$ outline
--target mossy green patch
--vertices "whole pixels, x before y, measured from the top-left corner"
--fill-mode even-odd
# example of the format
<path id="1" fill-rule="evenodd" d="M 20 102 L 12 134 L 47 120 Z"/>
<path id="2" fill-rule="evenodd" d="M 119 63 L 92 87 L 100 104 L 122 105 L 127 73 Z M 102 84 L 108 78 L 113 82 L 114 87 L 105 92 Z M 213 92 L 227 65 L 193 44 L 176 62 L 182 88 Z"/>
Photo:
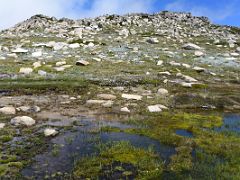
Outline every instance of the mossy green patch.
<path id="1" fill-rule="evenodd" d="M 137 168 L 137 178 L 141 179 L 149 178 L 149 177 L 153 178 L 157 178 L 161 177 L 163 167 L 163 163 L 159 157 L 151 150 L 145 150 L 136 148 L 127 142 L 118 142 L 100 146 L 100 151 L 98 156 L 90 157 L 81 159 L 76 165 L 73 174 L 73 178 L 87 178 L 96 179 L 100 176 L 105 175 L 102 172 L 102 168 L 110 165 L 114 163 L 114 162 L 118 162 L 132 165 Z M 125 177 L 132 174 L 130 168 L 126 171 L 122 172 Z M 119 170 L 120 167 L 116 168 Z"/>

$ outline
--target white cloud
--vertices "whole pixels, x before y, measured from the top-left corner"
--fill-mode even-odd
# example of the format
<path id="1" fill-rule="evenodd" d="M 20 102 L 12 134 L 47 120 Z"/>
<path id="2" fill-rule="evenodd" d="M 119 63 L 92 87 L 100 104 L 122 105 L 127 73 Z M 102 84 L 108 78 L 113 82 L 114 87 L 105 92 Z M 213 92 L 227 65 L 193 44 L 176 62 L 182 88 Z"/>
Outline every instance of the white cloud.
<path id="1" fill-rule="evenodd" d="M 148 12 L 151 10 L 154 0 L 92 0 L 92 4 L 89 8 L 85 8 L 84 4 L 90 1 L 88 0 L 0 0 L 0 29 L 11 27 L 17 23 L 22 21 L 36 14 L 42 14 L 50 16 L 54 16 L 59 18 L 61 17 L 76 18 L 74 19 L 85 17 L 92 17 L 104 14 L 112 14 L 114 13 L 119 14 L 123 14 L 133 12 Z"/>
<path id="2" fill-rule="evenodd" d="M 200 6 L 192 3 L 186 0 L 178 0 L 174 2 L 167 4 L 165 8 L 166 10 L 175 11 L 181 11 L 190 12 L 194 15 L 199 16 L 204 16 L 209 17 L 212 21 L 216 22 L 220 22 L 231 16 L 236 13 L 236 0 L 233 0 L 223 7 L 221 9 L 220 7 L 218 8 L 212 9 L 208 7 L 204 6 Z"/>

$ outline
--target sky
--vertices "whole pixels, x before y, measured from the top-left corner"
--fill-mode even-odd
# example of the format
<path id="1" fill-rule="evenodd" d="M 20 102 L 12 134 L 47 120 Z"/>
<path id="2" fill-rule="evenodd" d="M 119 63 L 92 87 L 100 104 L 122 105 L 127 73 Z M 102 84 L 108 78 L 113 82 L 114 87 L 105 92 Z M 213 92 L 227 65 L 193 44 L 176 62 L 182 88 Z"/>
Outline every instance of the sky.
<path id="1" fill-rule="evenodd" d="M 159 12 L 163 10 L 186 12 L 190 12 L 194 15 L 201 16 L 205 16 L 209 17 L 212 22 L 218 24 L 237 26 L 240 27 L 240 0 L 0 0 L 0 29 L 5 29 L 11 27 L 20 22 L 27 19 L 36 14 L 42 14 L 59 18 L 65 17 L 73 19 L 77 19 L 91 17 L 95 17 L 100 15 L 109 14 L 124 14 L 136 12 L 153 13 Z"/>

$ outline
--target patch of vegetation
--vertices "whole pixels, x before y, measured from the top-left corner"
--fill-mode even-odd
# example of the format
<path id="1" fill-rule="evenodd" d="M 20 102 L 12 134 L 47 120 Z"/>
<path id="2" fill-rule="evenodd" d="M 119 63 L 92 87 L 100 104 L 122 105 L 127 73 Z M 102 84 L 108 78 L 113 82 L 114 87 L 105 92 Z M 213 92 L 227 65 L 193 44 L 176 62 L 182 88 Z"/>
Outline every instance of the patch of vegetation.
<path id="1" fill-rule="evenodd" d="M 159 157 L 151 150 L 145 150 L 136 148 L 127 142 L 123 142 L 119 142 L 101 145 L 99 151 L 100 151 L 98 156 L 84 158 L 77 162 L 75 166 L 73 173 L 73 178 L 87 178 L 96 179 L 101 176 L 101 177 L 105 177 L 103 171 L 105 167 L 112 167 L 110 166 L 117 162 L 120 162 L 120 166 L 115 167 L 114 169 L 110 169 L 110 174 L 114 174 L 114 171 L 117 171 L 121 173 L 122 178 L 127 178 L 135 172 L 131 172 L 135 167 L 137 168 L 136 177 L 138 179 L 143 179 L 160 178 L 162 173 L 163 167 L 163 163 Z M 121 167 L 121 164 L 128 164 L 133 168 L 127 169 Z"/>

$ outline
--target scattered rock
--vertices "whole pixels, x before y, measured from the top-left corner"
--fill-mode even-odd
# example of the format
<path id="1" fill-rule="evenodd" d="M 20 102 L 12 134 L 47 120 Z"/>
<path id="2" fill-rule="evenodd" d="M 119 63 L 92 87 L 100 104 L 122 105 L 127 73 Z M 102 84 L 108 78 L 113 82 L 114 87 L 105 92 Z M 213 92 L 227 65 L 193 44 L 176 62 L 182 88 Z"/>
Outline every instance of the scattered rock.
<path id="1" fill-rule="evenodd" d="M 149 112 L 162 112 L 162 109 L 158 106 L 160 105 L 150 105 L 152 106 L 148 106 L 148 108 Z"/>
<path id="2" fill-rule="evenodd" d="M 18 116 L 12 119 L 11 120 L 11 124 L 15 125 L 16 126 L 24 125 L 25 126 L 31 126 L 35 124 L 36 122 L 35 120 L 30 117 L 26 116 Z"/>
<path id="3" fill-rule="evenodd" d="M 195 51 L 195 56 L 198 57 L 204 56 L 204 53 L 200 51 Z"/>
<path id="4" fill-rule="evenodd" d="M 16 49 L 11 51 L 13 53 L 27 53 L 29 51 L 27 49 L 19 48 Z"/>
<path id="5" fill-rule="evenodd" d="M 182 73 L 177 73 L 177 75 L 175 76 L 180 77 L 184 79 L 189 82 L 195 82 L 199 81 L 189 76 L 181 74 Z"/>
<path id="6" fill-rule="evenodd" d="M 43 53 L 41 52 L 43 51 L 36 51 L 38 52 L 33 52 L 32 55 L 32 57 L 41 57 Z"/>
<path id="7" fill-rule="evenodd" d="M 128 107 L 123 107 L 123 109 L 122 107 L 120 111 L 123 112 L 130 113 L 130 109 L 129 111 Z"/>
<path id="8" fill-rule="evenodd" d="M 5 127 L 5 123 L 0 123 L 0 129 L 3 129 Z"/>
<path id="9" fill-rule="evenodd" d="M 4 108 L 0 108 L 0 113 L 8 115 L 12 115 L 16 114 L 16 109 L 13 107 L 2 107 Z"/>
<path id="10" fill-rule="evenodd" d="M 156 38 L 148 38 L 146 41 L 151 44 L 155 44 L 159 43 L 159 40 Z"/>
<path id="11" fill-rule="evenodd" d="M 103 104 L 107 102 L 106 100 L 87 100 L 86 103 L 88 105 L 99 105 Z"/>
<path id="12" fill-rule="evenodd" d="M 69 48 L 75 49 L 76 48 L 80 48 L 80 47 L 79 43 L 73 43 L 75 44 L 71 44 L 70 43 Z"/>
<path id="13" fill-rule="evenodd" d="M 45 137 L 54 136 L 58 134 L 58 131 L 52 128 L 46 128 L 44 131 L 44 133 Z"/>
<path id="14" fill-rule="evenodd" d="M 163 63 L 162 59 L 161 61 L 160 59 L 157 63 L 157 66 L 161 66 Z"/>
<path id="15" fill-rule="evenodd" d="M 28 75 L 26 74 L 30 74 L 34 71 L 33 70 L 32 68 L 20 68 L 19 74 L 20 73 L 25 74 Z"/>
<path id="16" fill-rule="evenodd" d="M 66 61 L 58 61 L 60 62 L 56 62 L 56 66 L 59 66 L 57 67 L 62 66 L 67 64 Z"/>
<path id="17" fill-rule="evenodd" d="M 130 100 L 142 100 L 142 96 L 138 95 L 130 94 L 122 94 L 122 98 Z"/>
<path id="18" fill-rule="evenodd" d="M 167 89 L 161 88 L 159 90 L 158 88 L 157 94 L 161 96 L 165 96 L 169 94 L 167 93 L 169 93 Z"/>
<path id="19" fill-rule="evenodd" d="M 206 71 L 206 69 L 201 67 L 197 67 L 197 66 L 192 69 L 198 72 L 202 72 Z"/>
<path id="20" fill-rule="evenodd" d="M 86 66 L 90 64 L 88 61 L 82 60 L 80 60 L 76 62 L 76 65 L 79 66 Z"/>
<path id="21" fill-rule="evenodd" d="M 236 50 L 236 52 L 240 53 L 240 48 L 239 46 Z"/>
<path id="22" fill-rule="evenodd" d="M 195 44 L 192 43 L 188 43 L 182 46 L 184 48 L 182 49 L 191 50 L 201 50 L 202 48 Z"/>
<path id="23" fill-rule="evenodd" d="M 97 97 L 105 100 L 115 100 L 117 97 L 115 95 L 109 94 L 98 94 Z"/>
<path id="24" fill-rule="evenodd" d="M 33 67 L 34 69 L 38 68 L 42 66 L 40 61 L 33 63 Z"/>
<path id="25" fill-rule="evenodd" d="M 28 112 L 29 113 L 33 113 L 40 112 L 41 108 L 40 110 L 40 107 L 36 106 L 21 106 L 16 109 L 19 111 Z"/>
<path id="26" fill-rule="evenodd" d="M 179 84 L 183 87 L 191 88 L 192 87 L 192 83 L 182 82 Z"/>
<path id="27" fill-rule="evenodd" d="M 109 100 L 105 102 L 101 105 L 106 108 L 111 108 L 113 105 L 113 101 Z"/>
<path id="28" fill-rule="evenodd" d="M 43 71 L 44 70 L 39 70 L 38 73 L 40 76 L 47 76 L 47 72 Z"/>

